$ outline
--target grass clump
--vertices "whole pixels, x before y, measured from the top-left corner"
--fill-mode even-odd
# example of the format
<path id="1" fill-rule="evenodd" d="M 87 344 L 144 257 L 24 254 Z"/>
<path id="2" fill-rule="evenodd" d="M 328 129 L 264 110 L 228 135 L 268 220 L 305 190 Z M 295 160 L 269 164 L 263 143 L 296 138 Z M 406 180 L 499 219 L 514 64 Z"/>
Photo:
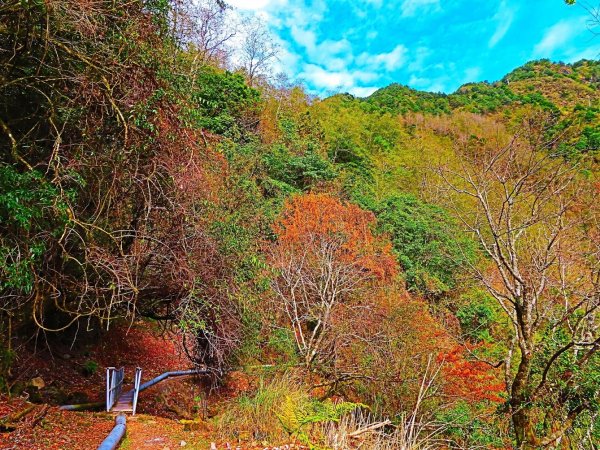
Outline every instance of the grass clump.
<path id="1" fill-rule="evenodd" d="M 315 449 L 319 447 L 313 443 L 322 441 L 320 424 L 339 421 L 343 415 L 364 405 L 347 402 L 320 401 L 311 397 L 308 386 L 289 373 L 286 373 L 269 378 L 264 377 L 260 379 L 254 392 L 242 395 L 228 402 L 223 413 L 214 420 L 220 437 L 225 440 L 233 438 L 244 441 L 252 440 L 272 444 L 280 442 L 298 441 Z"/>

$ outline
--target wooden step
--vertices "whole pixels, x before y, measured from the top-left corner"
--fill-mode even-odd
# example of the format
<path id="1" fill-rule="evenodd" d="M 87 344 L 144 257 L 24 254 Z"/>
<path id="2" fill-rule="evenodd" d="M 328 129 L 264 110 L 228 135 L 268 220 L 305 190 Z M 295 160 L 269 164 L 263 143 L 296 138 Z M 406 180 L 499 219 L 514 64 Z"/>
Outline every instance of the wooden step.
<path id="1" fill-rule="evenodd" d="M 122 393 L 113 407 L 110 411 L 117 412 L 133 412 L 133 390 Z"/>

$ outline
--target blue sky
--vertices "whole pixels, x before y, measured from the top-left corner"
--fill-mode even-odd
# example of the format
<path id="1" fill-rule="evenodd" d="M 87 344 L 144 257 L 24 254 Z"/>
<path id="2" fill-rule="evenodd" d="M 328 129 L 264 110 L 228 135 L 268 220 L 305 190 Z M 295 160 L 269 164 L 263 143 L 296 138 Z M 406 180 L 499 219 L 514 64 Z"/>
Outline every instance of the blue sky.
<path id="1" fill-rule="evenodd" d="M 594 38 L 588 27 L 589 13 L 581 6 L 567 7 L 562 0 L 267 0 L 228 0 L 230 4 L 247 14 L 254 14 L 265 20 L 279 42 L 281 50 L 276 69 L 285 72 L 292 80 L 302 80 L 311 92 L 322 95 L 337 92 L 349 92 L 358 96 L 366 96 L 378 88 L 397 82 L 422 90 L 451 92 L 466 82 L 497 80 L 513 69 L 532 59 L 547 58 L 557 61 L 572 62 L 583 58 L 600 59 L 600 36 Z"/>

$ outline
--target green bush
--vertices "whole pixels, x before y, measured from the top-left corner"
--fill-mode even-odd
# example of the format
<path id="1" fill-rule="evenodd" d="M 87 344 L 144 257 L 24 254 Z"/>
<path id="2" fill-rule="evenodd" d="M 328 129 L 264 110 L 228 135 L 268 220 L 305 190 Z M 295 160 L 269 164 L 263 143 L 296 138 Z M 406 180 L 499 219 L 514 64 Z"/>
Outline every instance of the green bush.
<path id="1" fill-rule="evenodd" d="M 373 208 L 377 216 L 379 229 L 390 236 L 398 260 L 405 274 L 408 290 L 421 292 L 430 297 L 437 297 L 455 289 L 458 285 L 459 278 L 466 265 L 475 261 L 476 249 L 474 242 L 465 235 L 445 210 L 437 206 L 425 203 L 410 195 L 400 193 L 374 205 L 364 205 Z"/>
<path id="2" fill-rule="evenodd" d="M 98 372 L 98 368 L 99 370 L 99 365 L 96 361 L 92 360 L 87 360 L 83 365 L 82 369 L 82 373 L 87 376 L 91 376 Z"/>
<path id="3" fill-rule="evenodd" d="M 461 306 L 457 311 L 456 316 L 459 321 L 463 335 L 469 339 L 476 341 L 482 341 L 489 342 L 492 340 L 491 327 L 498 318 L 494 301 L 483 292 L 479 291 L 479 295 L 467 304 Z"/>
<path id="4" fill-rule="evenodd" d="M 268 175 L 272 181 L 281 183 L 287 187 L 286 191 L 290 192 L 306 190 L 318 182 L 331 180 L 336 177 L 336 173 L 330 162 L 311 150 L 301 155 L 292 155 L 286 147 L 278 145 L 269 153 L 265 156 L 264 160 Z"/>

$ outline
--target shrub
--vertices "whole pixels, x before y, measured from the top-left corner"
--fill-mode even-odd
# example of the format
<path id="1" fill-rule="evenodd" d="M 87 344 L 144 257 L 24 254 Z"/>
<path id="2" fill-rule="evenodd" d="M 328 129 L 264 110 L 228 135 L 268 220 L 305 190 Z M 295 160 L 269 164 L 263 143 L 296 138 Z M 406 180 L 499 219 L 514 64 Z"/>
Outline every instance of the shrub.
<path id="1" fill-rule="evenodd" d="M 92 360 L 87 360 L 83 365 L 82 370 L 83 374 L 87 376 L 91 376 L 95 374 L 98 371 L 99 365 L 96 361 Z"/>

